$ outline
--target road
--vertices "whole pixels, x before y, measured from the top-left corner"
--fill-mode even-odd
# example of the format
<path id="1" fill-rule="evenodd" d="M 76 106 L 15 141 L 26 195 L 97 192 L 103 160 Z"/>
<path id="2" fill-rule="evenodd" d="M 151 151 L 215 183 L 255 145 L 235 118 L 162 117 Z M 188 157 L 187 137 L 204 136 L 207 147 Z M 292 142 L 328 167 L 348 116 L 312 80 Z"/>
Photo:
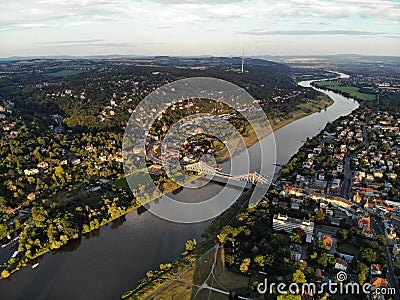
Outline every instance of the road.
<path id="1" fill-rule="evenodd" d="M 350 159 L 354 156 L 352 155 L 348 157 L 347 156 L 345 160 L 344 171 L 344 177 L 345 177 L 341 187 L 341 194 L 340 192 L 341 197 L 345 198 L 346 199 L 350 199 L 351 193 L 351 189 L 352 181 L 353 177 L 352 176 L 350 164 Z"/>
<path id="2" fill-rule="evenodd" d="M 341 189 L 340 196 L 346 199 L 350 199 L 351 195 L 352 179 L 353 179 L 350 162 L 352 158 L 353 158 L 355 154 L 353 152 L 353 154 L 347 157 L 346 156 L 344 167 L 344 180 L 342 184 Z M 365 120 L 365 122 L 363 126 L 363 136 L 364 142 L 366 146 L 369 146 L 369 141 L 367 131 L 367 126 L 369 121 L 369 117 L 370 116 L 366 115 Z"/>
<path id="3" fill-rule="evenodd" d="M 388 246 L 386 246 L 387 264 L 387 278 L 389 282 L 389 286 L 396 289 L 396 293 L 394 296 L 395 299 L 398 300 L 400 299 L 399 287 L 397 281 L 396 277 L 394 273 L 394 269 L 390 251 Z"/>
<path id="4" fill-rule="evenodd" d="M 387 264 L 387 272 L 386 276 L 389 282 L 390 287 L 392 287 L 396 289 L 396 293 L 393 297 L 397 300 L 400 300 L 400 291 L 397 279 L 395 275 L 391 252 L 389 248 L 389 244 L 387 243 L 386 247 L 385 245 L 386 250 Z M 384 234 L 384 232 L 380 224 L 380 220 L 377 220 L 377 221 L 374 226 L 373 226 L 376 233 L 379 234 Z"/>
<path id="5" fill-rule="evenodd" d="M 363 126 L 363 134 L 364 142 L 366 146 L 369 146 L 369 141 L 367 131 L 367 126 L 369 121 L 369 117 L 370 116 L 366 115 L 365 120 L 365 122 Z"/>

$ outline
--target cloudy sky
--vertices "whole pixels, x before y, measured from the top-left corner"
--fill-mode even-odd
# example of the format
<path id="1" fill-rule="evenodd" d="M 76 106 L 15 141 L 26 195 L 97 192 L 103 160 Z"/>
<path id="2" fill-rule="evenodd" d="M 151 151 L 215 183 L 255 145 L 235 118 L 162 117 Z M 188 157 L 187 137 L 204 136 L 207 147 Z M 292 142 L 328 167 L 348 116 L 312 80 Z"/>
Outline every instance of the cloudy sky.
<path id="1" fill-rule="evenodd" d="M 240 55 L 244 48 L 247 55 L 305 55 L 350 53 L 374 55 L 400 55 L 400 0 L 382 0 L 378 1 L 366 0 L 280 0 L 90 0 L 0 0 L 0 58 L 16 55 L 86 55 L 111 54 L 168 55 Z"/>

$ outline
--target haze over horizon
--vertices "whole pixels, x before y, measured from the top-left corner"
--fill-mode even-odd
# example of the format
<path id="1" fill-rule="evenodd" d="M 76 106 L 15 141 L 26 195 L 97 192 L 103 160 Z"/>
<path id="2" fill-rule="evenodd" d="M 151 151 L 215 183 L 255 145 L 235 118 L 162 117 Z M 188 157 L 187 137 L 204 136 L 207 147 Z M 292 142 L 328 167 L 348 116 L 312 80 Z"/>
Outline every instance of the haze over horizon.
<path id="1" fill-rule="evenodd" d="M 318 55 L 347 54 L 400 56 L 400 0 L 377 0 L 348 1 L 312 0 L 305 1 L 295 0 L 278 1 L 268 0 L 200 0 L 141 0 L 60 0 L 56 1 L 42 0 L 11 2 L 0 0 L 0 39 L 2 43 L 0 50 L 0 57 L 21 56 L 58 56 L 62 55 L 79 56 L 102 55 L 157 55 L 186 56 L 191 55 L 240 56 L 244 48 L 247 56 L 266 55 Z"/>

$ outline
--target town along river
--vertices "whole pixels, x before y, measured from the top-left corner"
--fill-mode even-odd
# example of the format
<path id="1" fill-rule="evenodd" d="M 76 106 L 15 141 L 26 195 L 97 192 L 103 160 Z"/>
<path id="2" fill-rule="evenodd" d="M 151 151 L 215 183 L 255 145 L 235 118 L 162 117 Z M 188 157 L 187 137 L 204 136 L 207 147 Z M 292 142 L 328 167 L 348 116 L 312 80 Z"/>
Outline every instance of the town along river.
<path id="1" fill-rule="evenodd" d="M 91 233 L 90 237 L 83 237 L 79 240 L 71 243 L 54 254 L 49 253 L 39 259 L 40 264 L 37 268 L 33 269 L 28 266 L 15 273 L 8 280 L 0 280 L 0 299 L 55 299 L 59 300 L 66 299 L 97 299 L 118 299 L 125 292 L 133 288 L 138 281 L 145 277 L 146 271 L 150 269 L 157 269 L 160 263 L 173 262 L 184 250 L 185 242 L 189 239 L 195 238 L 200 241 L 202 234 L 211 221 L 194 224 L 179 224 L 163 220 L 147 212 L 133 211 L 125 216 L 122 220 L 118 220 Z M 346 115 L 358 107 L 358 103 L 333 92 L 322 91 L 334 100 L 334 104 L 325 110 L 308 116 L 288 124 L 275 132 L 278 164 L 285 164 L 298 150 L 307 138 L 314 136 L 323 129 L 325 125 L 341 116 Z M 177 200 L 199 202 L 208 197 L 214 195 L 222 188 L 219 184 L 209 183 L 195 191 L 191 188 L 184 188 L 172 196 Z M 262 139 L 261 143 L 271 143 L 271 136 Z M 298 83 L 302 86 L 310 86 L 310 80 Z M 242 158 L 239 154 L 235 159 L 240 163 Z M 252 147 L 249 151 L 257 151 L 258 147 Z M 230 191 L 234 194 L 237 190 L 232 187 Z M 9 251 L 11 256 L 12 252 L 7 248 L 0 251 Z"/>

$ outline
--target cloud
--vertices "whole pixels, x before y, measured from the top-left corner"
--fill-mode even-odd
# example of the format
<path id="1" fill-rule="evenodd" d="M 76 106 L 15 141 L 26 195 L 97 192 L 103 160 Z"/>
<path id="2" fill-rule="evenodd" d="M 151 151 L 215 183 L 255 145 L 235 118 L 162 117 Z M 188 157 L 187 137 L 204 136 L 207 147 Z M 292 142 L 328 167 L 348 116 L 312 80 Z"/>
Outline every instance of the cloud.
<path id="1" fill-rule="evenodd" d="M 132 48 L 137 46 L 133 44 L 126 42 L 104 42 L 100 43 L 91 43 L 84 46 L 89 47 L 114 48 L 120 48 L 127 47 Z"/>
<path id="2" fill-rule="evenodd" d="M 100 39 L 89 39 L 85 40 L 74 40 L 52 41 L 40 42 L 33 44 L 38 46 L 40 46 L 36 48 L 47 48 L 70 47 L 77 47 L 75 46 L 84 47 L 98 47 L 111 48 L 132 47 L 136 47 L 136 45 L 132 43 L 126 42 L 110 42 Z"/>
<path id="3" fill-rule="evenodd" d="M 64 25 L 70 23 L 82 21 L 103 23 L 109 21 L 117 21 L 122 17 L 126 18 L 126 10 L 129 6 L 126 1 L 118 0 L 87 0 L 83 1 L 79 0 L 60 0 L 56 1 L 52 0 L 23 0 L 12 2 L 0 2 L 0 27 L 10 30 L 20 29 L 20 25 L 28 21 L 33 24 L 38 23 L 44 23 L 51 24 L 57 22 Z"/>
<path id="4" fill-rule="evenodd" d="M 97 39 L 91 39 L 89 40 L 79 40 L 61 41 L 57 41 L 39 42 L 34 44 L 39 45 L 63 45 L 80 44 L 84 44 L 96 42 L 101 42 L 105 40 Z"/>
<path id="5" fill-rule="evenodd" d="M 362 36 L 373 35 L 377 35 L 386 34 L 382 32 L 359 31 L 357 30 L 274 30 L 272 31 L 256 31 L 238 32 L 241 34 L 258 36 L 279 35 L 355 35 Z"/>
<path id="6" fill-rule="evenodd" d="M 54 28 L 59 26 L 59 24 L 38 23 L 37 23 L 23 23 L 19 24 L 13 24 L 8 26 L 2 27 L 0 27 L 0 31 L 4 31 L 21 30 L 33 29 L 44 28 Z"/>
<path id="7" fill-rule="evenodd" d="M 290 18 L 296 20 L 301 24 L 307 25 L 324 25 L 318 23 L 329 22 L 333 19 L 350 18 L 355 16 L 376 21 L 389 20 L 395 22 L 400 19 L 400 3 L 396 1 L 384 0 L 338 0 L 334 1 L 320 0 L 291 0 L 283 1 L 261 0 L 145 0 L 26 0 L 0 2 L 0 27 L 10 30 L 18 29 L 17 25 L 26 22 L 39 24 L 57 22 L 62 19 L 62 24 L 100 23 L 107 22 L 130 22 L 139 18 L 149 24 L 162 22 L 158 26 L 165 27 L 171 24 L 193 23 L 202 24 L 210 21 L 221 22 L 225 20 L 245 19 L 262 21 L 270 24 Z"/>

